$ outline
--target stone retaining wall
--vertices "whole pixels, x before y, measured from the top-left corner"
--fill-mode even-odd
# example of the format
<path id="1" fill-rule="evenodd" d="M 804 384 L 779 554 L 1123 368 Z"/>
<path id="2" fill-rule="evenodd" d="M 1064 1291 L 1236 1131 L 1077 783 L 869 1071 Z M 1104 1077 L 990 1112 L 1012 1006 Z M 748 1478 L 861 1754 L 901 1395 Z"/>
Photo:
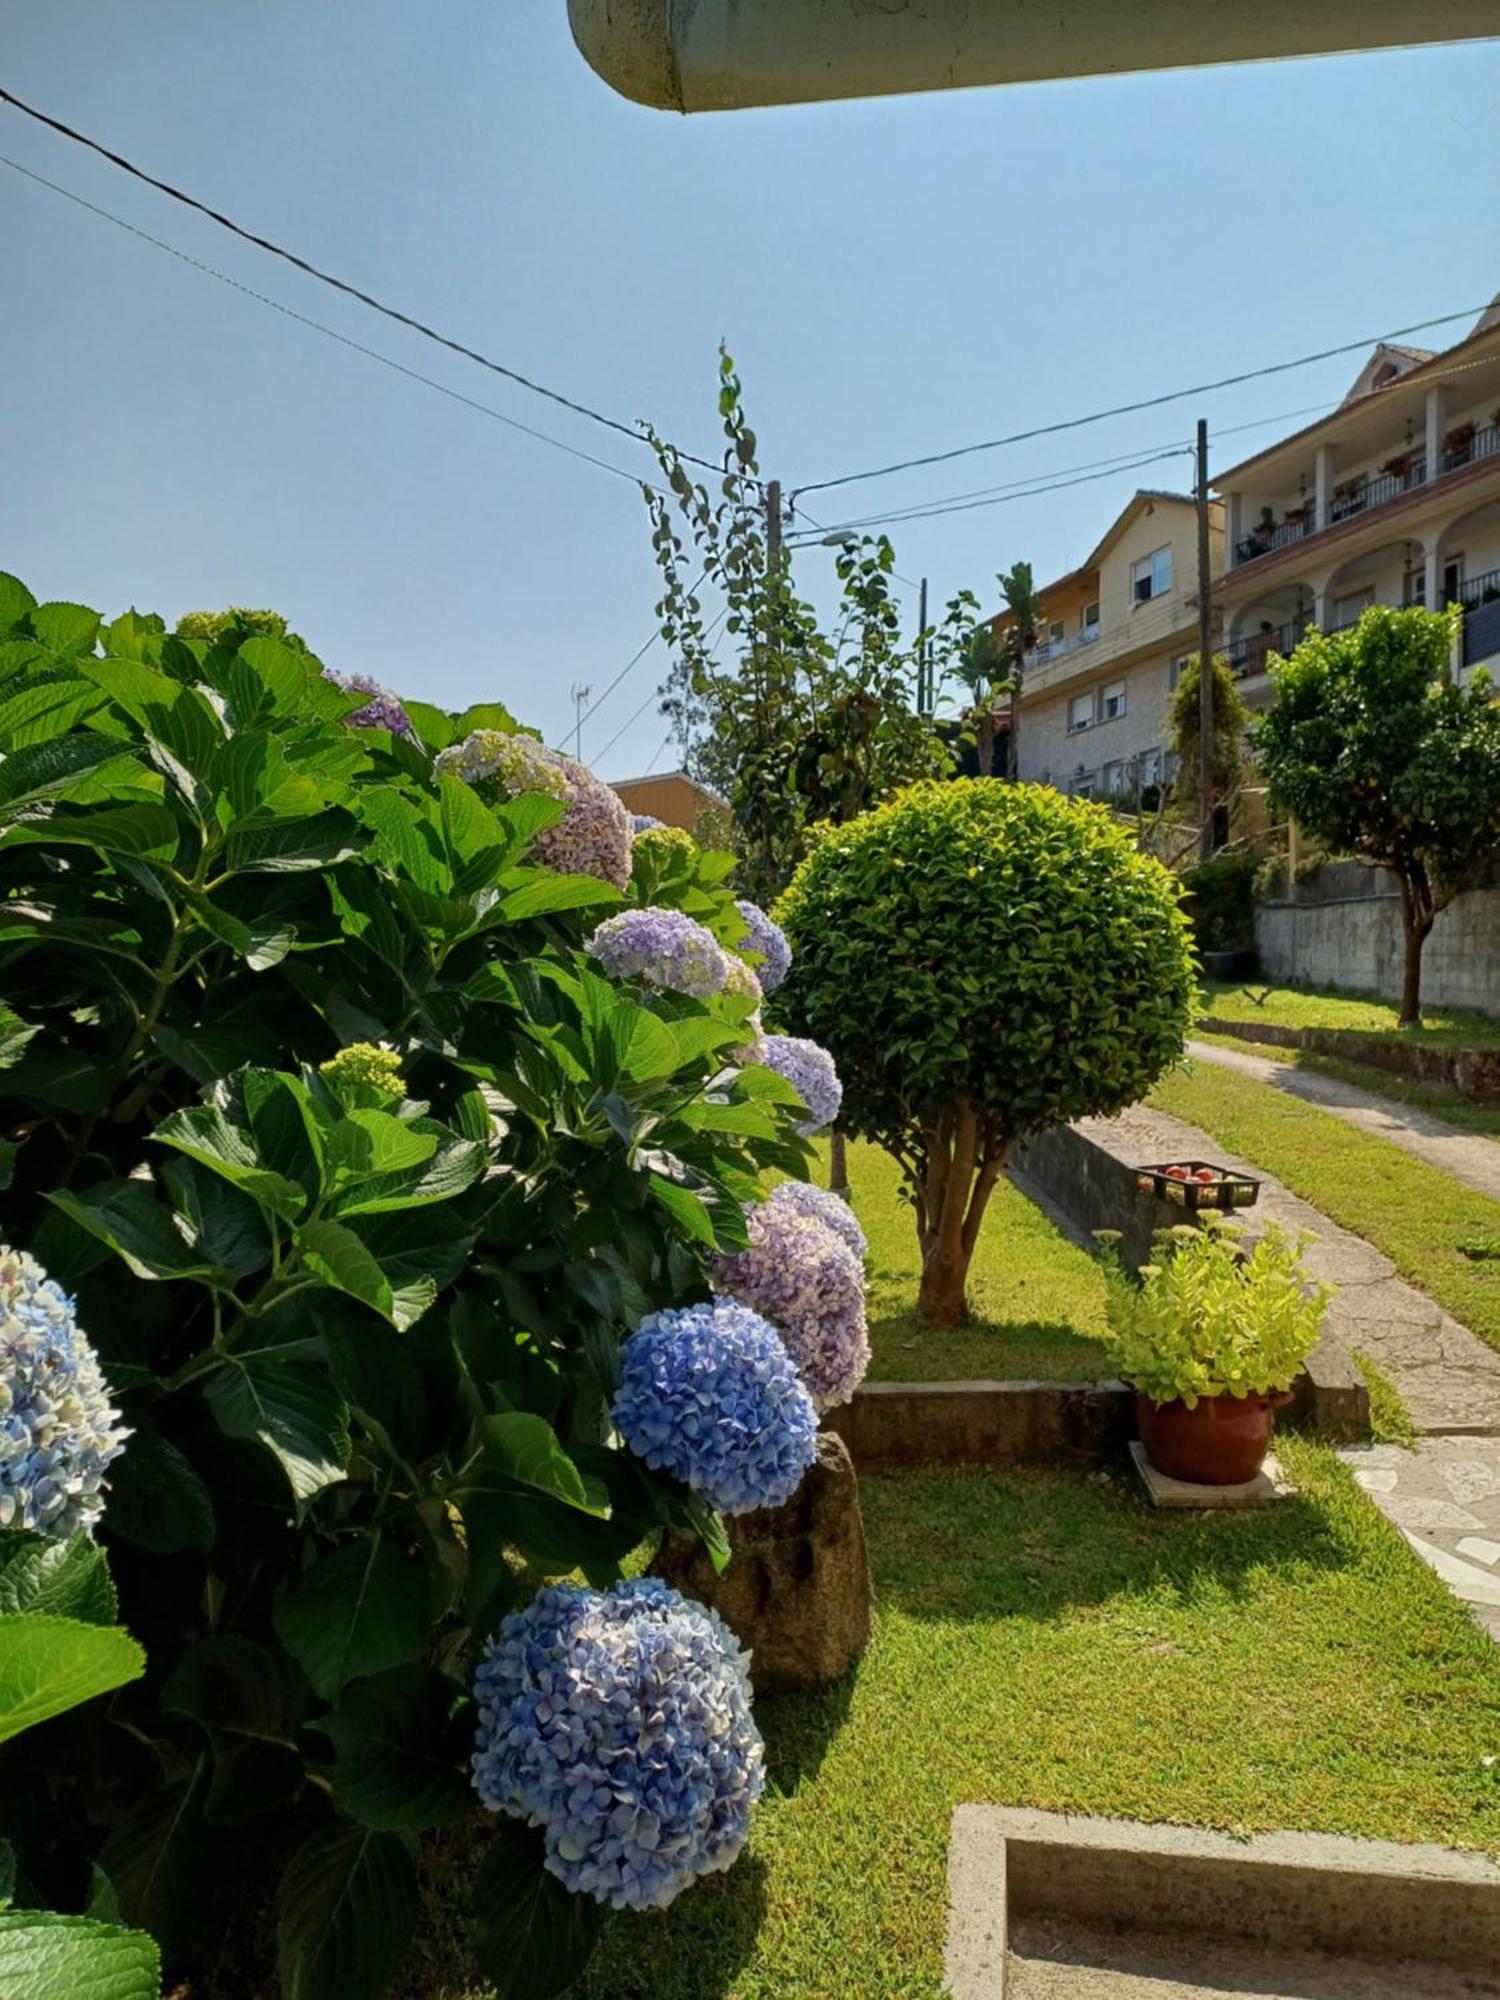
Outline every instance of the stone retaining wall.
<path id="1" fill-rule="evenodd" d="M 1393 877 L 1353 862 L 1326 863 L 1313 877 L 1272 893 L 1256 909 L 1256 937 L 1263 976 L 1272 980 L 1342 988 L 1396 1001 L 1401 991 L 1404 947 L 1399 898 Z M 1423 953 L 1423 997 L 1429 1003 L 1500 1015 L 1500 887 L 1464 894 L 1438 916 Z"/>
<path id="2" fill-rule="evenodd" d="M 1288 1027 L 1273 1023 L 1207 1015 L 1197 1024 L 1206 1031 L 1258 1043 L 1305 1049 L 1384 1069 L 1411 1079 L 1445 1088 L 1480 1104 L 1500 1104 L 1500 1048 L 1431 1046 L 1345 1030 Z"/>

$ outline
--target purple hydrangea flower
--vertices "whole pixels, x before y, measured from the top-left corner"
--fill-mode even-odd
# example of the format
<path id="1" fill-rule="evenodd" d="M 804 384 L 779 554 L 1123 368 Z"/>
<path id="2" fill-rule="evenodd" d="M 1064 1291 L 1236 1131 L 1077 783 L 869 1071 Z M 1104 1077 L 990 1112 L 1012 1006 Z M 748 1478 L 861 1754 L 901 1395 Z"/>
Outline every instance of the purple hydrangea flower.
<path id="1" fill-rule="evenodd" d="M 863 1259 L 868 1249 L 867 1238 L 848 1202 L 829 1190 L 804 1181 L 788 1180 L 777 1185 L 768 1198 L 767 1205 L 817 1220 L 833 1231 L 859 1259 Z"/>
<path id="2" fill-rule="evenodd" d="M 343 719 L 348 727 L 381 728 L 395 734 L 415 737 L 416 732 L 404 707 L 398 698 L 367 674 L 343 674 L 331 668 L 324 668 L 324 677 L 345 692 L 366 694 L 372 698 Z"/>
<path id="3" fill-rule="evenodd" d="M 0 1529 L 24 1529 L 62 1540 L 78 1532 L 91 1533 L 105 1502 L 104 1475 L 130 1435 L 109 1400 L 109 1390 L 94 1351 L 77 1322 L 74 1303 L 30 1255 L 0 1244 Z"/>
<path id="4" fill-rule="evenodd" d="M 713 1611 L 682 1597 L 658 1579 L 643 1576 L 600 1593 L 567 1583 L 543 1588 L 525 1609 L 506 1618 L 487 1647 L 474 1679 L 479 1716 L 472 1764 L 476 1789 L 485 1806 L 523 1819 L 544 1831 L 547 1869 L 570 1889 L 616 1908 L 662 1909 L 698 1877 L 731 1867 L 747 1836 L 750 1812 L 765 1786 L 763 1744 L 751 1714 L 747 1662 L 733 1633 Z"/>
<path id="5" fill-rule="evenodd" d="M 592 875 L 624 890 L 630 879 L 631 818 L 617 794 L 578 762 L 526 736 L 493 729 L 479 729 L 439 753 L 434 768 L 472 784 L 481 796 L 500 802 L 531 791 L 557 799 L 565 808 L 562 818 L 536 836 L 531 852 L 537 861 L 560 872 Z"/>
<path id="6" fill-rule="evenodd" d="M 710 1259 L 711 1278 L 718 1289 L 763 1315 L 777 1329 L 817 1409 L 849 1401 L 868 1368 L 870 1357 L 865 1309 L 864 1269 L 852 1249 L 821 1221 L 770 1200 L 747 1209 L 749 1248 Z"/>
<path id="7" fill-rule="evenodd" d="M 653 1469 L 671 1473 L 728 1515 L 780 1504 L 790 1498 L 815 1455 L 817 1416 L 775 1327 L 744 1305 L 720 1299 L 649 1315 L 623 1347 L 620 1381 L 612 1409 L 613 1423 L 629 1447 Z"/>
<path id="8" fill-rule="evenodd" d="M 722 991 L 730 976 L 730 959 L 707 928 L 678 910 L 650 906 L 621 911 L 603 921 L 586 941 L 585 948 L 611 976 L 636 979 L 695 998 L 708 998 Z"/>
<path id="9" fill-rule="evenodd" d="M 655 816 L 648 814 L 635 814 L 630 816 L 633 835 L 638 835 L 646 831 L 659 829 L 663 828 L 665 823 Z"/>
<path id="10" fill-rule="evenodd" d="M 836 1120 L 844 1092 L 831 1055 L 820 1044 L 805 1038 L 774 1034 L 766 1037 L 762 1063 L 781 1075 L 796 1088 L 811 1116 L 795 1128 L 803 1136 L 811 1136 L 831 1126 Z"/>
<path id="11" fill-rule="evenodd" d="M 758 905 L 747 899 L 737 899 L 736 908 L 748 927 L 750 932 L 741 945 L 759 954 L 760 962 L 755 968 L 763 993 L 769 994 L 782 984 L 790 967 L 792 954 L 790 945 L 782 930 Z"/>

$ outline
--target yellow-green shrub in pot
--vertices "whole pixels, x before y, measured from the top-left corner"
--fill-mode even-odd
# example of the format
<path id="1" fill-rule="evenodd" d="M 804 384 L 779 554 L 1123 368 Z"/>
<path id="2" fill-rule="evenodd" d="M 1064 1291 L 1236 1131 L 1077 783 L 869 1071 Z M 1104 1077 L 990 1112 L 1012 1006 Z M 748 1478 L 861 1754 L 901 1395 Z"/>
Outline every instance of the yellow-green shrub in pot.
<path id="1" fill-rule="evenodd" d="M 1255 1477 L 1268 1451 L 1275 1415 L 1320 1335 L 1331 1288 L 1307 1280 L 1301 1259 L 1305 1241 L 1272 1223 L 1251 1249 L 1242 1248 L 1236 1226 L 1212 1222 L 1199 1229 L 1185 1226 L 1158 1232 L 1159 1257 L 1133 1280 L 1106 1241 L 1109 1339 L 1120 1375 L 1136 1390 L 1140 1435 L 1151 1464 L 1170 1477 L 1207 1485 L 1235 1484 Z"/>

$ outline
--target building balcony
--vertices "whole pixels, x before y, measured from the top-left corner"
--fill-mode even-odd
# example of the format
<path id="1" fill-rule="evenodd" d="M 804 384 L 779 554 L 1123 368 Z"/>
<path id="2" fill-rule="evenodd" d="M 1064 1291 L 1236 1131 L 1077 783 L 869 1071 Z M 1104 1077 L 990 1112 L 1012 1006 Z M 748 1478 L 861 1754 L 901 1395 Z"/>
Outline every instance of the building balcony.
<path id="1" fill-rule="evenodd" d="M 1458 598 L 1464 610 L 1462 641 L 1462 664 L 1466 668 L 1500 659 L 1500 569 L 1495 569 L 1466 580 L 1459 588 Z"/>
<path id="2" fill-rule="evenodd" d="M 1041 642 L 1026 655 L 1027 667 L 1039 667 L 1060 660 L 1097 641 L 1101 630 L 1096 623 L 1058 639 Z"/>
<path id="3" fill-rule="evenodd" d="M 1433 462 L 1421 448 L 1396 454 L 1378 467 L 1343 479 L 1327 493 L 1321 512 L 1314 500 L 1305 499 L 1276 519 L 1271 508 L 1264 509 L 1260 525 L 1233 541 L 1229 572 L 1355 519 L 1438 491 L 1446 481 L 1486 461 L 1500 462 L 1500 423 L 1470 421 L 1448 431 Z"/>
<path id="4" fill-rule="evenodd" d="M 1311 616 L 1303 615 L 1285 621 L 1279 625 L 1248 634 L 1231 642 L 1223 648 L 1223 654 L 1235 678 L 1250 678 L 1266 672 L 1268 658 L 1273 655 L 1289 656 L 1311 625 Z"/>

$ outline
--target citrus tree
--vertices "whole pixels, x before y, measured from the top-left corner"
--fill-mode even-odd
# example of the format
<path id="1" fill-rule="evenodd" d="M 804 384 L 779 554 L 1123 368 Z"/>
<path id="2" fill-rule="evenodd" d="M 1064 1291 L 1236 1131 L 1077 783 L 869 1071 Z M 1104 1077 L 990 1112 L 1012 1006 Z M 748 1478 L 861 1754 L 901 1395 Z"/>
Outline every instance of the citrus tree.
<path id="1" fill-rule="evenodd" d="M 1307 634 L 1289 659 L 1270 661 L 1275 700 L 1255 732 L 1254 749 L 1275 812 L 1290 814 L 1321 846 L 1391 872 L 1400 892 L 1404 942 L 1400 1026 L 1420 1025 L 1422 950 L 1438 913 L 1464 890 L 1481 884 L 1500 850 L 1500 716 L 1488 676 L 1479 671 L 1459 686 L 1450 673 L 1458 613 L 1371 607 L 1350 631 Z"/>
<path id="2" fill-rule="evenodd" d="M 842 1123 L 883 1146 L 900 1163 L 914 1207 L 922 1261 L 919 1310 L 937 1325 L 964 1317 L 966 1277 L 989 1197 L 1017 1142 L 1051 1125 L 1118 1111 L 1139 1098 L 1182 1051 L 1193 989 L 1192 959 L 1176 883 L 1164 866 L 1139 853 L 1103 809 L 1038 786 L 967 780 L 917 785 L 848 826 L 830 830 L 800 867 L 777 913 L 793 948 L 792 967 L 778 997 L 781 1018 L 831 1051 L 844 1085 Z"/>
<path id="3" fill-rule="evenodd" d="M 397 1979 L 417 1917 L 417 1849 L 431 1831 L 479 1809 L 469 1766 L 477 1745 L 496 1822 L 477 1888 L 475 1949 L 497 1989 L 533 2000 L 575 1976 L 609 1905 L 659 1903 L 734 1856 L 763 1775 L 742 1666 L 724 1629 L 656 1584 L 620 1582 L 622 1560 L 651 1532 L 675 1524 L 727 1550 L 719 1509 L 784 1497 L 812 1450 L 813 1408 L 770 1327 L 693 1326 L 717 1393 L 758 1412 L 750 1457 L 704 1411 L 676 1341 L 658 1340 L 673 1368 L 626 1422 L 621 1359 L 643 1324 L 708 1300 L 710 1261 L 742 1251 L 764 1171 L 805 1166 L 797 1089 L 754 1061 L 756 993 L 724 855 L 634 852 L 629 817 L 609 790 L 489 705 L 455 716 L 331 674 L 263 614 L 207 615 L 170 634 L 159 618 L 37 602 L 17 579 L 0 576 L 0 1415 L 0 1660 L 10 1662 L 50 1604 L 48 1675 L 87 1696 L 96 1620 L 118 1615 L 149 1661 L 145 1677 L 0 1747 L 0 1898 L 11 1852 L 31 1899 L 73 1916 L 101 1907 L 154 1937 L 173 1980 L 213 1949 L 235 1897 L 275 1904 L 275 1960 L 253 1983 L 302 2000 L 373 2000 Z M 635 1662 L 667 1632 L 681 1671 L 652 1715 L 650 1751 L 677 1820 L 636 1844 L 578 1803 L 603 1796 L 552 1746 L 552 1790 L 530 1784 L 513 1647 L 541 1646 L 578 1691 L 577 1745 L 630 1693 Z M 647 941 L 669 927 L 677 952 L 615 974 L 587 949 L 605 918 L 634 911 Z M 632 1758 L 613 1756 L 614 1800 L 628 1796 Z M 113 1578 L 84 1563 L 94 1538 Z"/>

